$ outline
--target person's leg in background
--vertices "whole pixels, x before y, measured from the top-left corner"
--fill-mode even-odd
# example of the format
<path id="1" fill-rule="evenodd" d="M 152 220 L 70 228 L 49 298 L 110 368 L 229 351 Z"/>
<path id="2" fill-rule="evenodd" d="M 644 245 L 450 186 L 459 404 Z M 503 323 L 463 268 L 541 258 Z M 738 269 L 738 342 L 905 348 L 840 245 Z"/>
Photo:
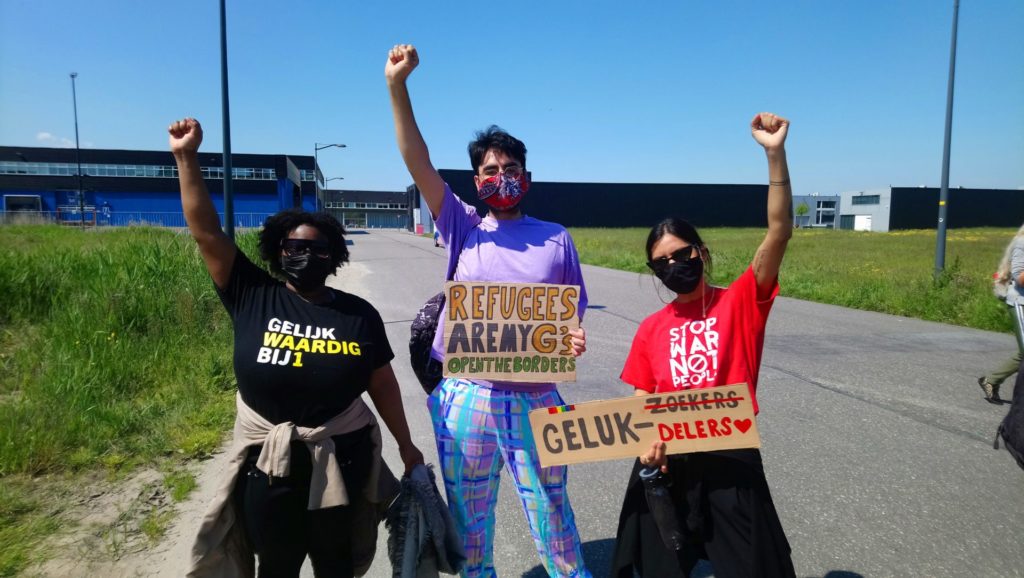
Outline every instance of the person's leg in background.
<path id="1" fill-rule="evenodd" d="M 1014 355 L 1009 358 L 996 368 L 993 372 L 978 379 L 978 384 L 983 391 L 986 400 L 991 403 L 998 404 L 1002 403 L 999 393 L 1001 385 L 1011 376 L 1016 373 L 1024 356 L 1024 304 L 1018 304 L 1008 307 L 1013 319 L 1013 325 L 1018 347 Z"/>

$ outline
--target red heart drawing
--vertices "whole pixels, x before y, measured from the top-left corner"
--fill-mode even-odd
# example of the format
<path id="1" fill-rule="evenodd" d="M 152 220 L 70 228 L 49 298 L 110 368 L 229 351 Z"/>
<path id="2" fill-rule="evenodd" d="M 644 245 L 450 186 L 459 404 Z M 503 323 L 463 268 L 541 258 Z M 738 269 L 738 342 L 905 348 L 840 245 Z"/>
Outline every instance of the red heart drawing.
<path id="1" fill-rule="evenodd" d="M 734 424 L 738 430 L 742 433 L 746 433 L 752 425 L 752 420 L 748 419 L 743 419 L 741 420 L 734 420 Z"/>

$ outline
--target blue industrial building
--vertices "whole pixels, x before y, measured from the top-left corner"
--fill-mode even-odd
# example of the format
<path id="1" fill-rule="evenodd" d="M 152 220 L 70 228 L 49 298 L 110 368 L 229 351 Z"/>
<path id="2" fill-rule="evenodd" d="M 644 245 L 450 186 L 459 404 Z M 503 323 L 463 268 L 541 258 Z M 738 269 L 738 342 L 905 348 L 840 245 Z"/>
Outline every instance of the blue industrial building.
<path id="1" fill-rule="evenodd" d="M 0 150 L 0 192 L 3 196 L 2 210 L 6 221 L 32 220 L 104 226 L 113 225 L 146 224 L 177 227 L 184 226 L 176 165 L 171 152 L 125 150 L 81 149 L 81 180 L 75 149 L 2 146 Z M 322 183 L 322 176 L 314 166 L 314 157 L 266 154 L 232 154 L 235 226 L 244 227 L 259 227 L 266 217 L 286 208 L 299 207 L 311 211 L 318 210 L 316 174 Z M 221 153 L 200 152 L 199 157 L 203 175 L 215 206 L 223 222 L 223 170 Z"/>

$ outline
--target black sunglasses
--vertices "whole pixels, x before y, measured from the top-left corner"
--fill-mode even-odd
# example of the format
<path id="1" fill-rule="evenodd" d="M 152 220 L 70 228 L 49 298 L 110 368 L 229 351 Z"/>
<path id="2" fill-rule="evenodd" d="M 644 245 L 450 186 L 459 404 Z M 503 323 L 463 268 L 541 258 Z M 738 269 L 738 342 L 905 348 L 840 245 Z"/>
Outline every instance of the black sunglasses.
<path id="1" fill-rule="evenodd" d="M 647 262 L 647 266 L 655 272 L 659 272 L 665 270 L 668 266 L 670 262 L 681 262 L 693 259 L 700 259 L 699 250 L 695 256 L 692 251 L 698 247 L 695 245 L 691 245 L 677 250 L 666 257 L 661 257 Z"/>
<path id="2" fill-rule="evenodd" d="M 290 256 L 302 254 L 312 254 L 321 257 L 330 257 L 330 245 L 325 241 L 314 241 L 302 239 L 286 239 L 282 241 L 281 246 L 285 253 Z"/>

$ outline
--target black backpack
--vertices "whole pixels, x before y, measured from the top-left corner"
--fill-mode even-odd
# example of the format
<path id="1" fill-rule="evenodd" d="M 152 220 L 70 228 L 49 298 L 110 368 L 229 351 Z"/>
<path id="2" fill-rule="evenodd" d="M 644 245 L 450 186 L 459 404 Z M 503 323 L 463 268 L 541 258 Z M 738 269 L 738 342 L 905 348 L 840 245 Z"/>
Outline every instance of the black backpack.
<path id="1" fill-rule="evenodd" d="M 998 427 L 997 434 L 993 448 L 998 449 L 1000 437 L 1004 446 L 1015 459 L 1019 466 L 1024 470 L 1024 364 L 1023 362 L 1017 374 L 1011 407 L 1004 419 Z"/>
<path id="2" fill-rule="evenodd" d="M 410 340 L 409 344 L 410 360 L 413 371 L 427 395 L 431 394 L 443 377 L 443 365 L 431 357 L 432 346 L 438 326 L 438 321 L 445 302 L 445 295 L 443 291 L 429 298 L 417 313 L 410 326 Z M 462 240 L 452 246 L 454 239 L 444 239 L 448 257 L 446 281 L 452 281 L 461 251 Z"/>
<path id="3" fill-rule="evenodd" d="M 411 367 L 424 390 L 429 396 L 442 378 L 443 371 L 442 364 L 431 357 L 432 346 L 438 325 L 438 320 L 445 302 L 445 293 L 441 292 L 428 299 L 416 315 L 410 327 L 410 338 L 409 347 Z"/>

